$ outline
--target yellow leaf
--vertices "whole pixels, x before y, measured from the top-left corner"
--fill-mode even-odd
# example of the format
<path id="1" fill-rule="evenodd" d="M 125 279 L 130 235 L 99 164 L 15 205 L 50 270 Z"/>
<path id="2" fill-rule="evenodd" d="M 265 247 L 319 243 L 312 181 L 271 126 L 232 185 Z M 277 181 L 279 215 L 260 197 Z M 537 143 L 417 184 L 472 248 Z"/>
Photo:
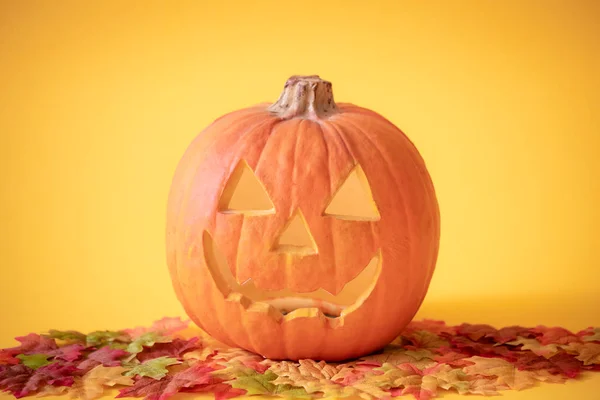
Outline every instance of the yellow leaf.
<path id="1" fill-rule="evenodd" d="M 87 400 L 99 399 L 103 395 L 105 386 L 124 385 L 129 386 L 134 384 L 133 378 L 121 375 L 128 370 L 123 367 L 106 367 L 99 365 L 87 373 L 80 379 L 76 380 L 69 392 L 72 398 Z"/>
<path id="2" fill-rule="evenodd" d="M 589 342 L 583 343 L 578 343 L 574 343 L 570 343 L 568 346 L 564 346 L 567 351 L 572 353 L 577 354 L 576 359 L 583 362 L 584 365 L 600 364 L 600 344 L 593 343 Z"/>
<path id="3" fill-rule="evenodd" d="M 476 364 L 463 368 L 463 371 L 469 375 L 481 375 L 491 377 L 496 377 L 497 390 L 504 385 L 512 389 L 519 390 L 531 387 L 535 385 L 535 380 L 532 372 L 519 370 L 513 365 L 504 359 L 488 358 L 475 356 L 465 360 L 473 362 Z"/>
<path id="4" fill-rule="evenodd" d="M 560 352 L 559 351 L 559 345 L 555 344 L 542 345 L 540 342 L 535 339 L 531 339 L 520 337 L 518 337 L 517 340 L 512 341 L 505 344 L 512 345 L 522 345 L 521 350 L 529 350 L 538 356 L 542 356 L 548 359 Z"/>

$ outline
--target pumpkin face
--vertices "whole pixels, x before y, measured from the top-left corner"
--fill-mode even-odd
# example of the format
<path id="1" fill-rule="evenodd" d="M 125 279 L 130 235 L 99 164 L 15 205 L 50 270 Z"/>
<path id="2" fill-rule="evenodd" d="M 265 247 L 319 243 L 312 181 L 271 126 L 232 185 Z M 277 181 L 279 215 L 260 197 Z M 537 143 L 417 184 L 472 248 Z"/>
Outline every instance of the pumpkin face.
<path id="1" fill-rule="evenodd" d="M 378 349 L 393 339 L 413 317 L 425 296 L 436 262 L 439 239 L 439 212 L 433 186 L 422 159 L 413 145 L 400 130 L 374 112 L 349 104 L 334 104 L 330 83 L 311 77 L 290 77 L 281 98 L 273 106 L 260 105 L 228 114 L 216 121 L 194 140 L 178 166 L 169 197 L 167 225 L 167 251 L 169 268 L 177 296 L 192 320 L 211 335 L 227 344 L 244 348 L 274 359 L 294 359 L 309 358 L 336 361 L 359 356 Z M 252 187 L 256 189 L 252 197 L 244 193 Z"/>

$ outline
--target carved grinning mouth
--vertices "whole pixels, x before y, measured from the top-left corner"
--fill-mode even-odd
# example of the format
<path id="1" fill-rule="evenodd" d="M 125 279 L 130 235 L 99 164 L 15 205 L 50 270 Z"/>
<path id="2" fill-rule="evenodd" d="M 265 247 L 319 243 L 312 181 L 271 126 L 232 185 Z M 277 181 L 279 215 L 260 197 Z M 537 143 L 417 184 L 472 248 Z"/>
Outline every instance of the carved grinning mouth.
<path id="1" fill-rule="evenodd" d="M 337 322 L 343 322 L 343 317 L 360 307 L 369 296 L 377 283 L 381 272 L 381 250 L 377 251 L 365 268 L 353 279 L 345 284 L 341 291 L 334 295 L 321 288 L 311 292 L 292 292 L 288 290 L 260 290 L 251 279 L 239 284 L 226 263 L 224 256 L 218 249 L 211 235 L 205 231 L 203 237 L 203 244 L 206 264 L 215 283 L 227 301 L 239 303 L 245 308 L 268 313 L 277 319 L 289 320 L 299 316 L 309 317 L 321 315 Z"/>

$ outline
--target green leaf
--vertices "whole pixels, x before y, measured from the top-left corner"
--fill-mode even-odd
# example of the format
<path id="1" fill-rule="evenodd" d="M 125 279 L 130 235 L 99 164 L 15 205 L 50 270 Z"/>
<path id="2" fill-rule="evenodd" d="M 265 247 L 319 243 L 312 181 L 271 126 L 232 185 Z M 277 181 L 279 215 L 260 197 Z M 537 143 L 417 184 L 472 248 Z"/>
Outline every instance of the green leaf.
<path id="1" fill-rule="evenodd" d="M 86 335 L 80 332 L 72 330 L 65 331 L 57 330 L 50 330 L 46 335 L 42 335 L 53 339 L 71 342 L 81 342 L 86 343 Z"/>
<path id="2" fill-rule="evenodd" d="M 233 388 L 246 390 L 246 395 L 276 395 L 284 397 L 305 398 L 311 398 L 304 388 L 293 386 L 289 384 L 276 385 L 271 382 L 276 379 L 277 375 L 271 371 L 266 371 L 263 375 L 250 368 L 248 368 L 242 372 L 241 368 L 237 370 L 238 375 L 235 379 L 228 382 Z"/>
<path id="3" fill-rule="evenodd" d="M 154 379 L 159 380 L 166 376 L 169 371 L 165 368 L 171 365 L 180 364 L 181 362 L 174 358 L 164 357 L 161 357 L 149 360 L 141 364 L 135 366 L 129 371 L 124 375 L 129 376 L 138 376 L 142 377 L 146 376 Z"/>
<path id="4" fill-rule="evenodd" d="M 125 332 L 121 331 L 96 331 L 89 333 L 86 337 L 86 342 L 87 346 L 101 347 L 107 345 L 117 342 L 127 343 L 131 342 L 131 338 Z"/>
<path id="5" fill-rule="evenodd" d="M 135 354 L 139 353 L 143 351 L 143 347 L 150 347 L 157 343 L 166 343 L 171 342 L 174 338 L 164 337 L 156 332 L 148 332 L 143 334 L 131 342 L 128 346 L 126 350 L 130 353 Z"/>
<path id="6" fill-rule="evenodd" d="M 15 357 L 20 359 L 24 365 L 28 367 L 33 369 L 37 369 L 43 366 L 50 364 L 48 360 L 50 356 L 43 354 L 34 354 L 30 355 L 20 354 Z"/>

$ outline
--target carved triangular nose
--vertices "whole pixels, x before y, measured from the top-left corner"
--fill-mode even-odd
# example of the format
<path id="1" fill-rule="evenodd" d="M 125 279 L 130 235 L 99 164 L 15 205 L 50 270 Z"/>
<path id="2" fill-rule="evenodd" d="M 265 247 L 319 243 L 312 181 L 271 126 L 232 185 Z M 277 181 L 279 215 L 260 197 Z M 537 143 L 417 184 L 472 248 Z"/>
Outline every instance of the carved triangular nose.
<path id="1" fill-rule="evenodd" d="M 276 239 L 273 246 L 273 251 L 287 253 L 292 253 L 305 255 L 316 254 L 318 251 L 316 244 L 304 217 L 299 208 L 287 222 L 284 228 Z"/>

